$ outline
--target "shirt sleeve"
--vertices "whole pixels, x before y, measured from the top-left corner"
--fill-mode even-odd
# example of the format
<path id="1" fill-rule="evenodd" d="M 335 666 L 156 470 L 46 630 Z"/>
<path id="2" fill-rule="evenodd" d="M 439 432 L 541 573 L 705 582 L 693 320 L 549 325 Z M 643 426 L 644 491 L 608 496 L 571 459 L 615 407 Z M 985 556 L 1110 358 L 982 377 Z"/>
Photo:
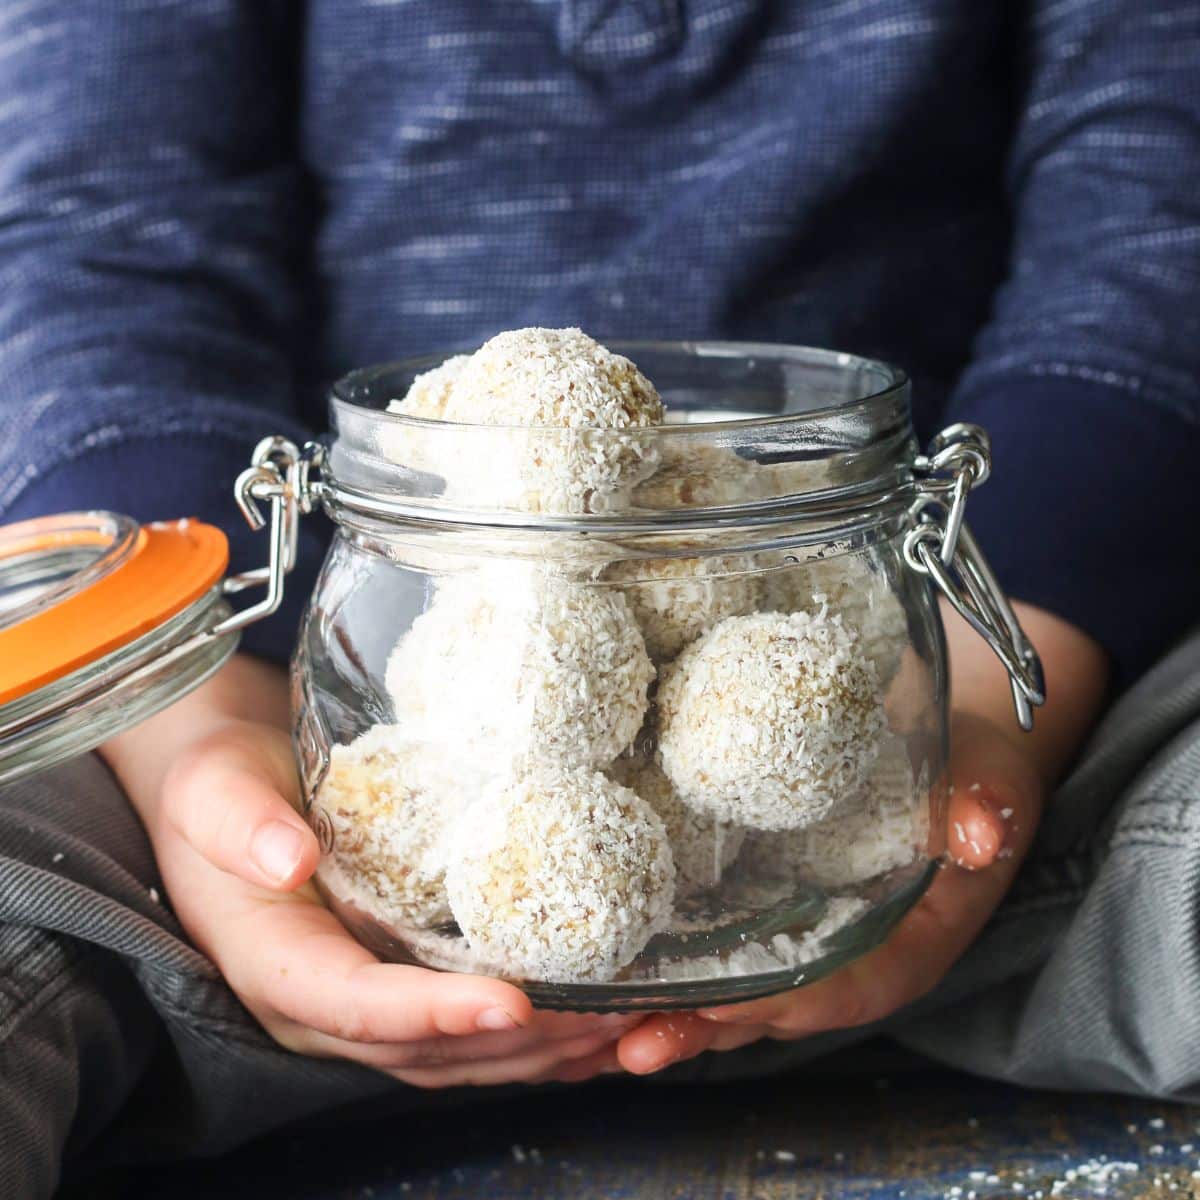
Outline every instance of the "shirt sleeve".
<path id="1" fill-rule="evenodd" d="M 277 432 L 302 442 L 308 435 L 296 418 L 288 348 L 299 316 L 295 271 L 306 226 L 302 182 L 293 154 L 291 6 L 274 0 L 103 0 L 32 0 L 0 12 L 0 429 L 0 520 L 82 508 L 110 508 L 144 520 L 198 515 L 229 532 L 234 569 L 263 564 L 266 547 L 247 530 L 232 500 L 232 484 L 260 437 Z M 315 530 L 308 530 L 286 611 L 247 632 L 246 647 L 271 657 L 287 656 L 299 606 L 322 550 Z"/>
<path id="2" fill-rule="evenodd" d="M 1014 230 L 1010 273 L 950 406 L 950 419 L 978 422 L 991 432 L 996 473 L 971 499 L 967 517 L 1010 594 L 1058 613 L 1090 633 L 1109 651 L 1119 680 L 1128 682 L 1200 617 L 1200 559 L 1194 527 L 1200 470 L 1200 185 L 1200 9 L 1190 0 L 1036 0 L 1026 30 L 1027 79 L 1010 167 Z"/>

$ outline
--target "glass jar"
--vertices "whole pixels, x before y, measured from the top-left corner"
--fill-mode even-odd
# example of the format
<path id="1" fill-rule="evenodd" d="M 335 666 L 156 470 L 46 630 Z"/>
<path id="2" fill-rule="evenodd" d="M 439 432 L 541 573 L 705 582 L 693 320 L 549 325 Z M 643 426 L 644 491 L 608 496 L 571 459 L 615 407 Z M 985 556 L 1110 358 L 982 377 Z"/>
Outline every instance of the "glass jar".
<path id="1" fill-rule="evenodd" d="M 346 927 L 381 958 L 511 978 L 543 1006 L 594 1010 L 685 1007 L 749 998 L 813 981 L 878 945 L 928 886 L 944 851 L 947 671 L 935 590 L 941 589 L 1007 662 L 1022 724 L 1042 697 L 1038 663 L 961 520 L 967 492 L 989 472 L 986 436 L 972 426 L 950 429 L 922 456 L 911 433 L 908 380 L 888 365 L 804 348 L 716 343 L 618 345 L 660 389 L 669 424 L 628 430 L 500 428 L 454 424 L 385 412 L 437 357 L 355 372 L 333 389 L 333 443 L 281 464 L 301 508 L 320 502 L 338 525 L 300 634 L 292 670 L 296 743 L 307 813 L 323 847 L 317 885 Z"/>

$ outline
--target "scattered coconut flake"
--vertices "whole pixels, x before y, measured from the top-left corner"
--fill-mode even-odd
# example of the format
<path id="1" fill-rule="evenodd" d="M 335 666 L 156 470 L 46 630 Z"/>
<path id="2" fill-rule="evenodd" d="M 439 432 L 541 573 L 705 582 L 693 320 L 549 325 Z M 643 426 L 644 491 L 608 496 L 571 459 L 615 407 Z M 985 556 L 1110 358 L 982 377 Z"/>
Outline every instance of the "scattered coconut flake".
<path id="1" fill-rule="evenodd" d="M 772 936 L 767 943 L 750 942 L 723 956 L 718 954 L 675 961 L 660 962 L 653 968 L 653 977 L 665 981 L 698 980 L 769 973 L 800 967 L 817 960 L 825 953 L 824 941 L 866 912 L 870 906 L 864 899 L 853 897 L 836 897 L 830 900 L 823 917 L 814 928 L 798 936 L 782 933 Z M 802 972 L 793 982 L 797 986 L 805 980 Z"/>

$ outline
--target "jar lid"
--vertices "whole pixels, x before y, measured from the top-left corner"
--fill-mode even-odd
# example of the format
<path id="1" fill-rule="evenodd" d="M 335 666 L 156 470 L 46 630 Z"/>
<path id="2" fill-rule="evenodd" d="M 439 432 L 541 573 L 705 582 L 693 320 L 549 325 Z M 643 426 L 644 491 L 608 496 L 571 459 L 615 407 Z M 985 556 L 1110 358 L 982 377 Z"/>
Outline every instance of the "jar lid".
<path id="1" fill-rule="evenodd" d="M 9 781 L 83 752 L 166 706 L 212 673 L 233 652 L 237 634 L 220 631 L 231 612 L 220 587 L 228 562 L 228 540 L 218 528 L 191 519 L 142 525 L 118 514 L 95 511 L 44 517 L 0 527 L 0 782 Z"/>

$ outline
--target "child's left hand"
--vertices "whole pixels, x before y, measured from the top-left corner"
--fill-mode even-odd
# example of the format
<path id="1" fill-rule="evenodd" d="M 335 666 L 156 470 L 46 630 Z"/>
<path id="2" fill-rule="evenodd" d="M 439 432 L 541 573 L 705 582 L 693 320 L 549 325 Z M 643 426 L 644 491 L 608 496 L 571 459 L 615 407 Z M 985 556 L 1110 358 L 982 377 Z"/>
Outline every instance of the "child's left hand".
<path id="1" fill-rule="evenodd" d="M 950 611 L 945 612 L 956 711 L 953 719 L 947 866 L 882 947 L 815 984 L 756 1001 L 699 1011 L 657 1014 L 624 1035 L 617 1045 L 566 1066 L 558 1078 L 583 1079 L 617 1064 L 633 1074 L 648 1074 L 707 1050 L 728 1051 L 764 1038 L 789 1041 L 832 1030 L 865 1025 L 884 1019 L 931 990 L 976 937 L 1006 893 L 1032 841 L 1048 789 L 1073 756 L 1100 708 L 1106 680 L 1106 664 L 1100 648 L 1078 630 L 1040 610 L 1018 605 L 1022 623 L 1041 654 L 1049 683 L 1050 703 L 1036 714 L 1034 733 L 1022 735 L 1012 718 L 1007 677 L 981 641 Z"/>

